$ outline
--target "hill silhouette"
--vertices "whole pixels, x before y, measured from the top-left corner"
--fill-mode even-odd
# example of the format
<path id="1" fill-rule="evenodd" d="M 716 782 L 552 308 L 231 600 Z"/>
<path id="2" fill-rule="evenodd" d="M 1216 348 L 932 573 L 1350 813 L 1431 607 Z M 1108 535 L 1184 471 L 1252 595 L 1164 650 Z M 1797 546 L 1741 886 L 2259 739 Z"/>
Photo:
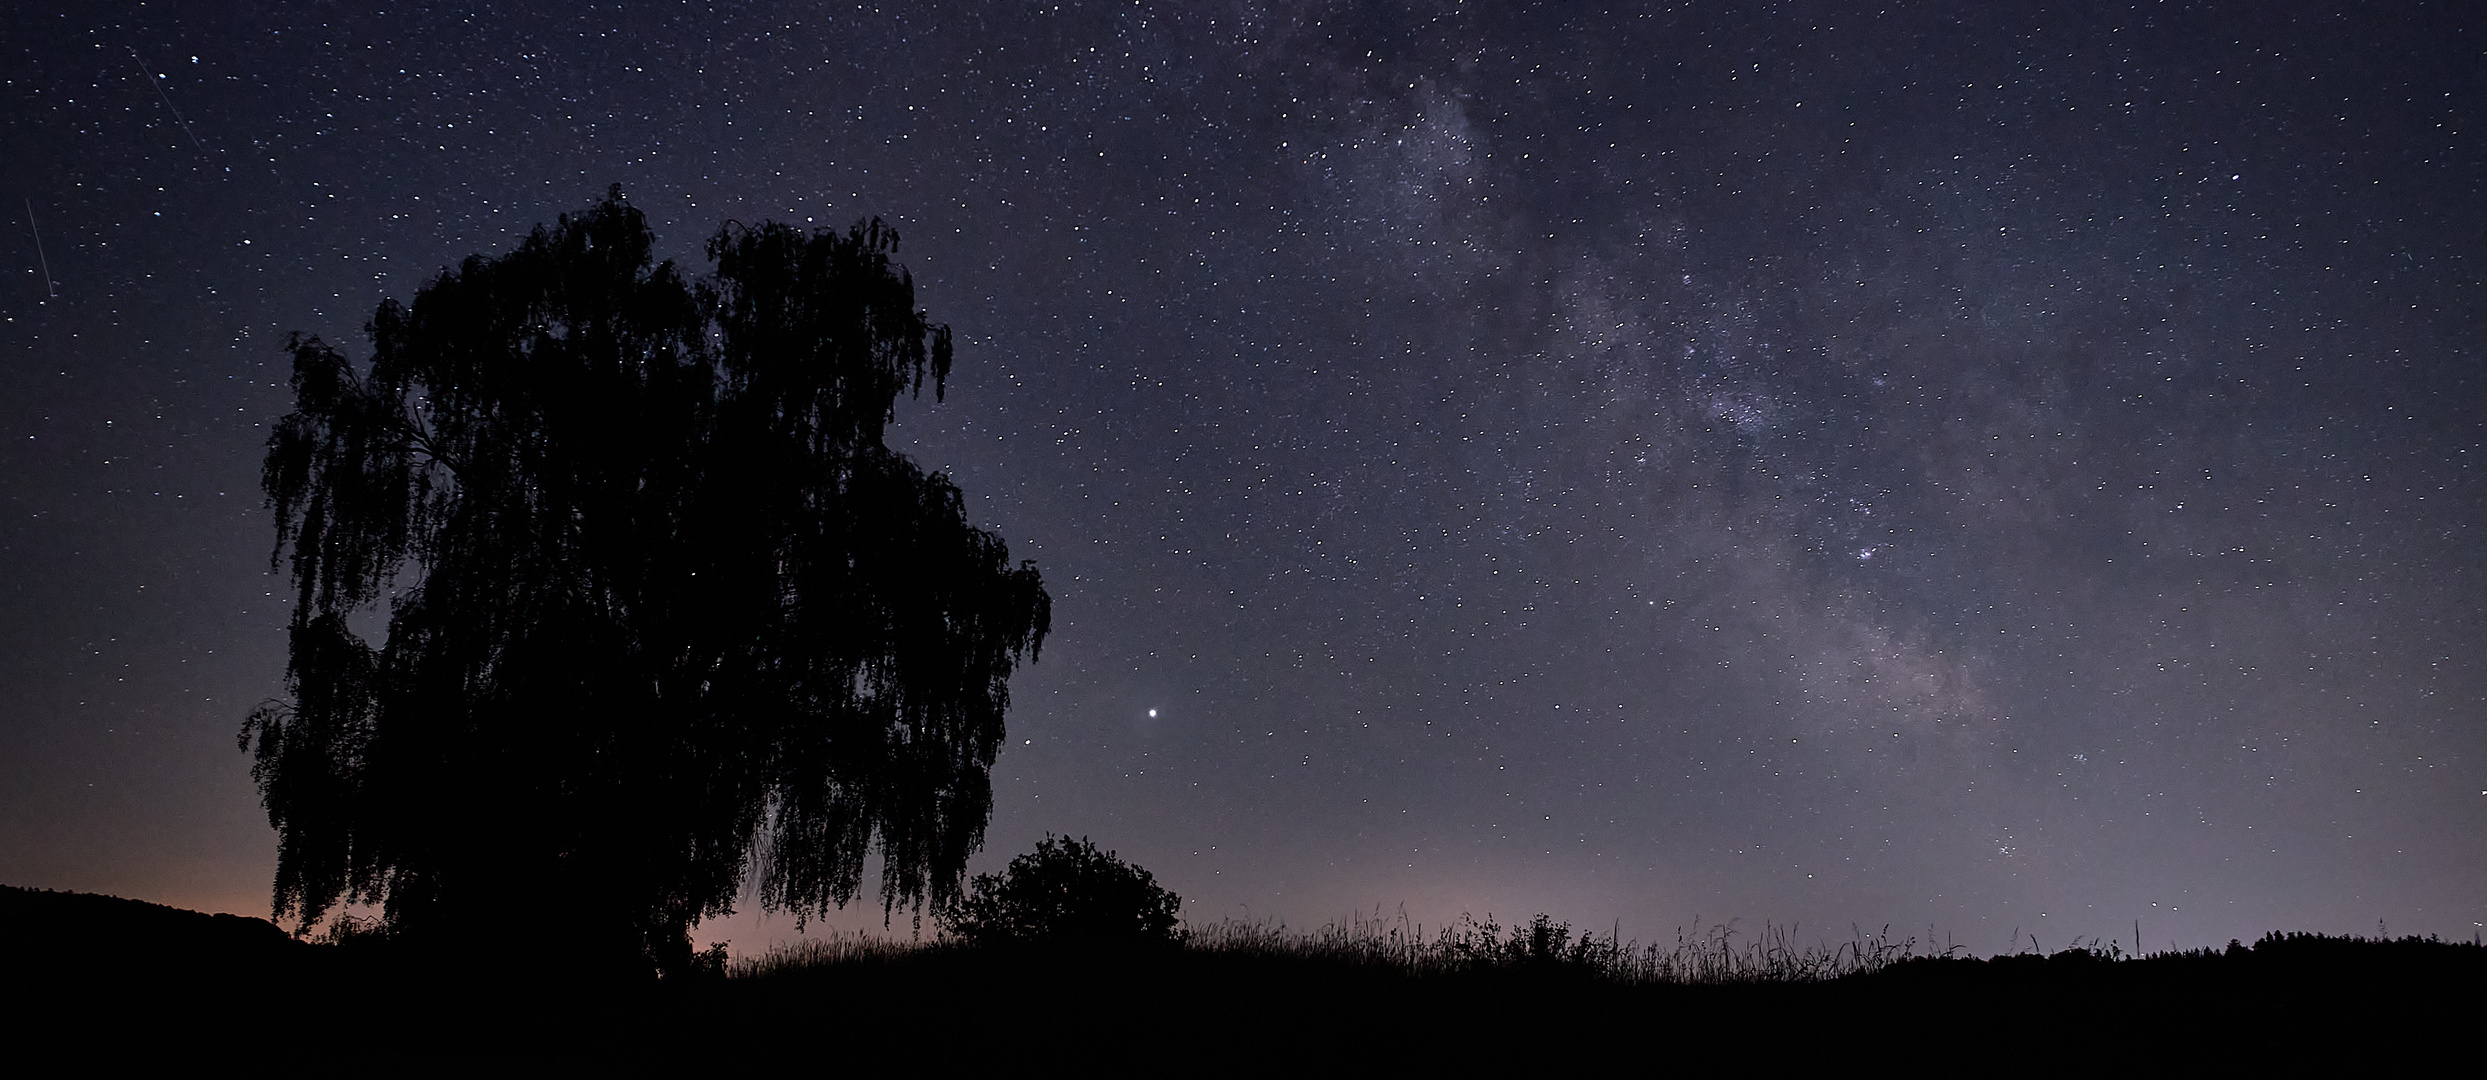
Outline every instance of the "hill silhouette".
<path id="1" fill-rule="evenodd" d="M 1296 935 L 1203 935 L 1175 949 L 903 946 L 811 951 L 801 963 L 737 963 L 733 976 L 597 982 L 539 969 L 518 945 L 479 968 L 465 952 L 453 968 L 378 946 L 297 942 L 262 920 L 211 915 L 105 896 L 0 887 L 0 1037 L 96 1069 L 228 1063 L 285 1073 L 339 1067 L 374 1075 L 559 1071 L 647 1075 L 718 1067 L 841 1066 L 939 1073 L 1058 1064 L 1107 1071 L 1174 1068 L 1200 1072 L 1482 1070 L 1893 1067 L 1919 1072 L 2071 1073 L 2110 1067 L 2148 1072 L 2420 1064 L 2458 1047 L 2487 997 L 2487 950 L 2474 943 L 2273 933 L 2255 943 L 2131 958 L 2092 947 L 1987 959 L 1918 957 L 1843 976 L 1704 983 L 1615 980 L 1568 952 L 1523 948 L 1492 962 L 1429 968 Z"/>
<path id="2" fill-rule="evenodd" d="M 307 946 L 267 920 L 226 914 L 210 914 L 106 895 L 0 886 L 0 949 L 29 969 L 90 978 L 145 972 L 156 975 L 224 973 L 278 968 L 304 959 Z"/>

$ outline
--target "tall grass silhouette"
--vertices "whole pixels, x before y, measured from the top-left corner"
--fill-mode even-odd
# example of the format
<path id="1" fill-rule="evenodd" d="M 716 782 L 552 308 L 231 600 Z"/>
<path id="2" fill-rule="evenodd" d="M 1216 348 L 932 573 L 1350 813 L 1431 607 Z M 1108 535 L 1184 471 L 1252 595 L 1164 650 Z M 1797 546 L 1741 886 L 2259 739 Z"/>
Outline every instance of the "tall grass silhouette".
<path id="1" fill-rule="evenodd" d="M 1814 983 L 1877 972 L 1908 959 L 1953 957 L 1956 948 L 1930 949 L 1914 937 L 1894 939 L 1886 928 L 1869 934 L 1853 928 L 1848 941 L 1802 942 L 1795 927 L 1770 924 L 1748 936 L 1732 920 L 1695 931 L 1678 930 L 1672 942 L 1624 941 L 1619 932 L 1585 933 L 1543 914 L 1506 928 L 1493 915 L 1467 916 L 1429 930 L 1402 911 L 1395 914 L 1359 912 L 1304 932 L 1282 922 L 1230 920 L 1188 925 L 1185 952 L 1206 958 L 1290 962 L 1422 976 L 1528 972 L 1630 986 Z M 761 978 L 828 965 L 865 965 L 969 948 L 949 938 L 914 943 L 855 932 L 784 944 L 726 966 L 729 977 Z"/>

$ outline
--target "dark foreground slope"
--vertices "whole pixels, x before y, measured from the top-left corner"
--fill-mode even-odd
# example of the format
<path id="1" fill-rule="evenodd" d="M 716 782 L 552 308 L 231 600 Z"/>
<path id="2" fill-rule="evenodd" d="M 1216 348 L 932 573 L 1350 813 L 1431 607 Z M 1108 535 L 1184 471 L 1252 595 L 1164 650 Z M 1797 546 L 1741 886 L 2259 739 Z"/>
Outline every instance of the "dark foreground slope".
<path id="1" fill-rule="evenodd" d="M 0 887 L 0 1039 L 12 1060 L 45 1062 L 61 1073 L 119 1075 L 168 1067 L 238 1065 L 281 1076 L 347 1070 L 358 1076 L 493 1072 L 551 1063 L 624 1060 L 617 1034 L 642 1026 L 658 1015 L 652 985 L 594 985 L 529 968 L 510 951 L 442 956 L 301 942 L 266 920 L 193 912 L 117 897 Z"/>
<path id="2" fill-rule="evenodd" d="M 222 972 L 261 967 L 298 954 L 304 946 L 269 921 L 226 914 L 208 914 L 111 896 L 0 886 L 0 948 L 11 963 L 65 970 L 82 967 L 91 973 L 138 968 L 161 975 L 176 972 Z"/>
<path id="3" fill-rule="evenodd" d="M 2487 949 L 2434 942 L 2275 936 L 2251 947 L 2119 961 L 2091 954 L 1903 962 L 1871 974 L 1811 983 L 1625 986 L 1561 964 L 1522 964 L 1433 973 L 1282 950 L 918 950 L 740 977 L 664 983 L 574 979 L 531 968 L 521 954 L 456 958 L 298 943 L 264 923 L 90 896 L 0 889 L 0 1033 L 12 1047 L 102 1072 L 232 1063 L 266 1074 L 710 1073 L 748 1069 L 1002 1074 L 1038 1064 L 1100 1072 L 1537 1074 L 1588 1069 L 1643 1075 L 1722 1067 L 1740 1072 L 1895 1066 L 1921 1073 L 2185 1072 L 2242 1067 L 2374 1066 L 2469 1051 L 2487 977 Z"/>
<path id="4" fill-rule="evenodd" d="M 1433 975 L 1304 957 L 1175 951 L 1114 956 L 948 951 L 726 981 L 701 1001 L 717 1021 L 744 1017 L 759 1031 L 801 1030 L 809 1016 L 870 1017 L 831 1039 L 900 1052 L 945 1050 L 1001 1061 L 1065 1058 L 1130 1070 L 1168 1062 L 1246 1072 L 1425 1069 L 1529 1075 L 1590 1069 L 1643 1075 L 1687 1070 L 1900 1069 L 1929 1073 L 2143 1073 L 2432 1061 L 2445 1048 L 2468 1056 L 2487 990 L 2487 949 L 2416 940 L 2383 943 L 2295 937 L 2225 951 L 2117 961 L 2095 953 L 1906 962 L 1872 974 L 1808 983 L 1624 986 L 1548 963 Z"/>

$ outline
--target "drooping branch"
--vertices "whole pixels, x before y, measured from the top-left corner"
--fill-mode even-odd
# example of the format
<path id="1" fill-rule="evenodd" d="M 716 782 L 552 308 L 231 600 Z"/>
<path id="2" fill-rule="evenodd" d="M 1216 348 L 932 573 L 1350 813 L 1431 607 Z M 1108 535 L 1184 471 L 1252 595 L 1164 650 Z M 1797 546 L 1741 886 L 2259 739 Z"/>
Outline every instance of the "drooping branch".
<path id="1" fill-rule="evenodd" d="M 664 963 L 690 922 L 730 910 L 746 873 L 758 871 L 763 905 L 813 915 L 855 899 L 868 853 L 881 852 L 883 909 L 950 898 L 987 821 L 1011 670 L 1035 657 L 1049 626 L 1049 600 L 1032 565 L 1012 566 L 1001 539 L 967 524 L 959 490 L 883 445 L 897 396 L 946 389 L 951 338 L 918 311 L 886 226 L 810 235 L 775 225 L 722 232 L 709 246 L 717 276 L 695 283 L 650 260 L 645 222 L 616 196 L 590 213 L 535 232 L 507 257 L 470 260 L 373 317 L 367 372 L 315 339 L 294 338 L 296 410 L 276 426 L 263 478 L 297 588 L 288 702 L 253 713 L 242 734 L 280 843 L 277 907 L 314 923 L 341 898 L 383 901 L 394 929 L 446 935 L 480 928 L 509 896 L 562 897 L 578 911 L 583 935 L 631 945 Z M 406 566 L 377 649 L 348 629 Z"/>

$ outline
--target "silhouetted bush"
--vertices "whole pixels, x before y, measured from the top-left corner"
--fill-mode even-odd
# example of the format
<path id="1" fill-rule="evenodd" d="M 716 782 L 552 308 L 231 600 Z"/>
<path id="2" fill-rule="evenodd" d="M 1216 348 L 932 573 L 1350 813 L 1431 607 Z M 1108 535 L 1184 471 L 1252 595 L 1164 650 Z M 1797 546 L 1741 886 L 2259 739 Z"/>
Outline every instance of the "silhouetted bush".
<path id="1" fill-rule="evenodd" d="M 990 944 L 1009 942 L 1172 943 L 1185 939 L 1176 926 L 1180 897 L 1157 885 L 1149 871 L 1122 861 L 1111 851 L 1100 852 L 1085 836 L 1077 841 L 1048 835 L 1033 852 L 1014 858 L 1003 875 L 977 874 L 966 894 L 939 909 L 936 917 L 948 932 L 971 943 Z"/>

